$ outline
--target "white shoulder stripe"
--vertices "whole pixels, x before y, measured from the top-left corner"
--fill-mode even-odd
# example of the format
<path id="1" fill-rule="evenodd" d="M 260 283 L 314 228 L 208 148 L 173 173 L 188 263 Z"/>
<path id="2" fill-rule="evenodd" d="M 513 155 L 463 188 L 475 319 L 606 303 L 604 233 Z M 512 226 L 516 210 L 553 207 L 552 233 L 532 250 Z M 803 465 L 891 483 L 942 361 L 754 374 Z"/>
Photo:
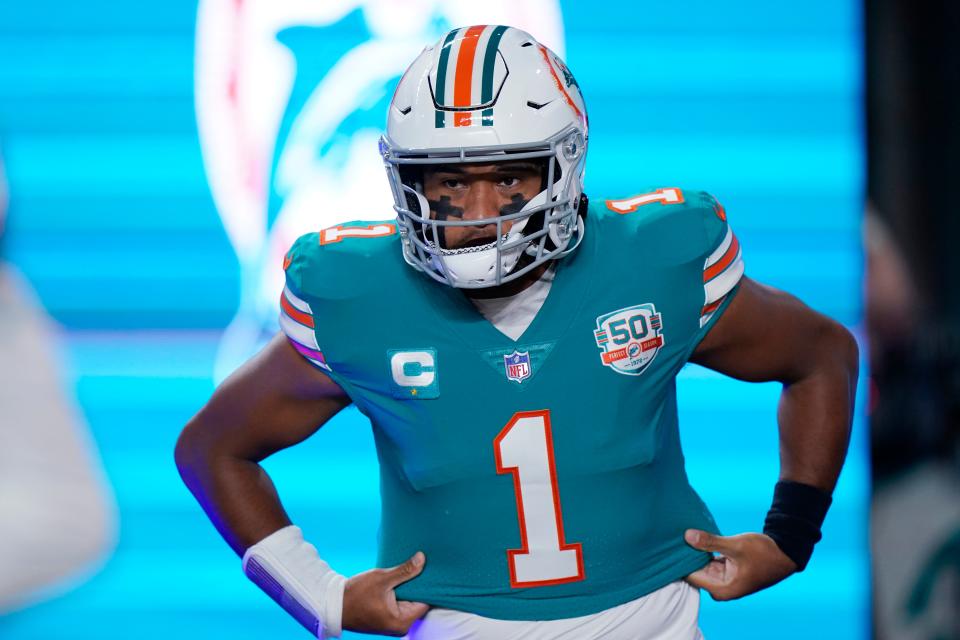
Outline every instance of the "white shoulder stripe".
<path id="1" fill-rule="evenodd" d="M 298 297 L 285 285 L 283 292 L 283 294 L 291 304 L 295 308 L 305 313 L 312 315 L 312 311 L 308 303 Z"/>
<path id="2" fill-rule="evenodd" d="M 280 325 L 285 335 L 299 343 L 313 350 L 319 350 L 319 348 L 313 330 L 301 324 L 286 314 L 282 310 L 279 319 Z"/>
<path id="3" fill-rule="evenodd" d="M 332 372 L 331 367 L 325 363 L 306 356 L 303 357 L 307 360 L 314 365 L 328 372 Z"/>
<path id="4" fill-rule="evenodd" d="M 732 229 L 728 224 L 726 234 L 723 240 L 716 250 L 711 253 L 707 258 L 704 264 L 704 270 L 720 260 L 724 255 L 731 244 L 733 240 L 733 234 Z"/>
<path id="5" fill-rule="evenodd" d="M 710 304 L 720 299 L 732 290 L 740 280 L 744 272 L 744 263 L 742 257 L 742 249 L 738 252 L 736 257 L 726 269 L 704 285 L 705 293 L 705 304 Z"/>

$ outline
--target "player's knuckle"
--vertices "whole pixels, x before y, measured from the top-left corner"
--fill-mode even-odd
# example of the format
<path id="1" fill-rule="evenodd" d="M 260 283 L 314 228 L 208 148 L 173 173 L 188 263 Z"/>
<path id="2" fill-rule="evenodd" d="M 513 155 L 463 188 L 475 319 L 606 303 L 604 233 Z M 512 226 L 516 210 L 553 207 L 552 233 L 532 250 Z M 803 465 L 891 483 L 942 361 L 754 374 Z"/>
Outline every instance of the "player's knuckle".
<path id="1" fill-rule="evenodd" d="M 715 601 L 727 601 L 731 599 L 728 591 L 721 589 L 716 589 L 711 595 Z"/>

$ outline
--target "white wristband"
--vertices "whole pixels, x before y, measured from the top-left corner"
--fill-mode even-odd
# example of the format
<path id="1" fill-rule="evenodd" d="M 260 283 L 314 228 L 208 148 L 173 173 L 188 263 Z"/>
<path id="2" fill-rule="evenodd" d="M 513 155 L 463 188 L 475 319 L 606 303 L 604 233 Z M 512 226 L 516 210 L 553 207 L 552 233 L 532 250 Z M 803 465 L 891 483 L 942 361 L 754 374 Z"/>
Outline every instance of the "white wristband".
<path id="1" fill-rule="evenodd" d="M 342 618 L 343 596 L 346 578 L 334 571 L 319 556 L 314 546 L 304 541 L 301 530 L 293 524 L 275 532 L 247 549 L 243 557 L 243 570 L 248 577 L 303 625 L 322 639 L 339 637 L 342 631 Z"/>

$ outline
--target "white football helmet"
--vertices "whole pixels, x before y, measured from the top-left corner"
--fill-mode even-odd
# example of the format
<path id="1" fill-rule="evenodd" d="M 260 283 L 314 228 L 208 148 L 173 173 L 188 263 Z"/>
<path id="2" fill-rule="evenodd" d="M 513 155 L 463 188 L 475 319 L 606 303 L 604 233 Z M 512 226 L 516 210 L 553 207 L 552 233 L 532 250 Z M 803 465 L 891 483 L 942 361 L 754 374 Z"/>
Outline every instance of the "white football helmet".
<path id="1" fill-rule="evenodd" d="M 581 243 L 584 229 L 581 207 L 588 127 L 585 105 L 575 78 L 558 56 L 525 32 L 512 27 L 487 25 L 453 29 L 434 46 L 423 51 L 402 76 L 389 108 L 387 132 L 379 143 L 394 197 L 405 261 L 440 282 L 459 288 L 480 288 L 498 285 L 516 279 L 546 261 L 567 255 Z M 433 219 L 423 189 L 423 165 L 486 163 L 522 159 L 544 159 L 544 189 L 518 212 L 479 220 Z M 448 250 L 436 239 L 443 238 L 443 226 L 484 226 L 497 224 L 497 240 L 482 246 Z M 513 222 L 505 233 L 505 222 Z"/>

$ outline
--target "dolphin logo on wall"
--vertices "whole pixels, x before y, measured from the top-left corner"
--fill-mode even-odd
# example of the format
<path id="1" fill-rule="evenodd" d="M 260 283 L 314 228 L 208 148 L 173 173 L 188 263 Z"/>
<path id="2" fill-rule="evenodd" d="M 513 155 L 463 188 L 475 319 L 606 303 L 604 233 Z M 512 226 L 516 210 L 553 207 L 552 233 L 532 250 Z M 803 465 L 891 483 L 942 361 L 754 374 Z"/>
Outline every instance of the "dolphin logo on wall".
<path id="1" fill-rule="evenodd" d="M 277 329 L 278 299 L 283 286 L 282 259 L 297 236 L 352 219 L 380 219 L 393 217 L 392 199 L 377 148 L 394 86 L 415 56 L 449 29 L 462 24 L 501 23 L 523 28 L 562 55 L 563 37 L 559 0 L 489 0 L 481 4 L 464 0 L 408 0 L 402 3 L 386 0 L 201 0 L 198 7 L 195 70 L 195 104 L 204 164 L 213 199 L 240 265 L 241 299 L 237 315 L 224 334 L 213 373 L 218 382 L 256 351 Z"/>

